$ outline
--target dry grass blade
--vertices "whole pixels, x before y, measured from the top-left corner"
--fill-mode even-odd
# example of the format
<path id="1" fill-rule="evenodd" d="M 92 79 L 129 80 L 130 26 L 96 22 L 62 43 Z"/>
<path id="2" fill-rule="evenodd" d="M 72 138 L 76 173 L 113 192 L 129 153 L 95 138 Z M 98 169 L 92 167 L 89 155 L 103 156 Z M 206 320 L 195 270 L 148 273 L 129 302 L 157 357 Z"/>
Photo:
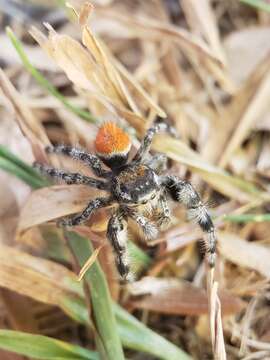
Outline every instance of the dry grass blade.
<path id="1" fill-rule="evenodd" d="M 215 55 L 201 39 L 195 36 L 184 29 L 170 24 L 142 16 L 132 17 L 132 18 L 121 15 L 123 14 L 116 13 L 112 11 L 108 12 L 99 9 L 98 12 L 103 15 L 114 19 L 124 24 L 129 28 L 133 26 L 137 37 L 143 37 L 147 39 L 152 39 L 157 40 L 164 39 L 176 42 L 183 51 L 188 51 L 194 54 L 194 56 L 198 56 L 198 58 L 203 59 L 207 58 L 211 61 L 216 64 L 221 64 L 219 59 L 217 59 Z"/>
<path id="2" fill-rule="evenodd" d="M 28 139 L 32 147 L 33 152 L 36 158 L 37 159 L 45 161 L 46 159 L 46 155 L 44 151 L 44 145 L 50 145 L 50 142 L 43 128 L 35 117 L 33 113 L 27 106 L 23 100 L 2 69 L 0 69 L 0 86 L 2 93 L 8 100 L 13 110 L 16 115 L 16 119 L 22 131 Z"/>
<path id="3" fill-rule="evenodd" d="M 223 330 L 221 316 L 221 307 L 219 298 L 217 293 L 218 287 L 218 283 L 215 281 L 213 281 L 213 269 L 208 274 L 208 280 L 207 284 L 208 288 L 209 303 L 210 307 L 209 309 L 210 325 L 212 344 L 214 359 L 217 360 L 226 360 L 227 358 L 225 350 L 225 346 L 223 334 Z"/>
<path id="4" fill-rule="evenodd" d="M 206 38 L 209 45 L 211 49 L 216 56 L 223 64 L 225 63 L 224 54 L 220 39 L 216 20 L 209 0 L 201 0 L 199 3 L 195 0 L 183 0 L 182 3 L 182 7 L 185 13 L 185 16 L 189 25 L 194 33 L 201 35 L 202 38 Z"/>
<path id="5" fill-rule="evenodd" d="M 97 259 L 98 255 L 100 251 L 104 245 L 100 245 L 97 249 L 95 249 L 89 258 L 86 262 L 81 269 L 79 274 L 78 277 L 78 281 L 80 281 L 84 278 L 85 274 L 90 268 Z"/>
<path id="6" fill-rule="evenodd" d="M 221 158 L 219 163 L 221 167 L 225 167 L 228 163 L 232 155 L 236 149 L 240 146 L 250 130 L 252 125 L 259 119 L 263 116 L 268 109 L 268 103 L 270 95 L 270 71 L 262 81 L 254 96 L 240 120 Z"/>
<path id="7" fill-rule="evenodd" d="M 79 18 L 79 22 L 81 26 L 87 25 L 86 24 L 88 19 L 90 15 L 93 11 L 94 10 L 94 6 L 89 2 L 85 2 L 82 7 L 80 11 Z"/>
<path id="8" fill-rule="evenodd" d="M 165 153 L 169 157 L 189 167 L 193 171 L 197 173 L 214 188 L 223 194 L 241 202 L 250 202 L 258 199 L 258 197 L 268 199 L 268 194 L 261 192 L 251 183 L 231 175 L 223 170 L 208 163 L 197 153 L 189 148 L 186 144 L 179 140 L 172 139 L 168 137 L 163 136 L 161 141 L 155 141 L 154 146 L 155 150 Z"/>

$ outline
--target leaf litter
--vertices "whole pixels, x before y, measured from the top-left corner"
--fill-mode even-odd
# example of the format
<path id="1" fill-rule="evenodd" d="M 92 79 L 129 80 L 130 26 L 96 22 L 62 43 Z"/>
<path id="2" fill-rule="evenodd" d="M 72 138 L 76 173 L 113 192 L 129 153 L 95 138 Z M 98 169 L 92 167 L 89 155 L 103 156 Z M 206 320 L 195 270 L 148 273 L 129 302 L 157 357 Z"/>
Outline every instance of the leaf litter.
<path id="1" fill-rule="evenodd" d="M 23 48 L 33 65 L 67 98 L 72 97 L 72 102 L 80 104 L 98 120 L 114 119 L 127 129 L 132 131 L 135 148 L 152 120 L 157 116 L 166 117 L 180 133 L 180 139 L 173 139 L 163 134 L 155 139 L 154 150 L 165 153 L 169 158 L 170 172 L 193 181 L 206 197 L 218 198 L 217 205 L 211 211 L 218 229 L 218 258 L 214 275 L 201 265 L 202 260 L 194 243 L 202 237 L 200 231 L 186 223 L 185 213 L 175 206 L 172 228 L 160 234 L 153 251 L 140 242 L 136 244 L 151 256 L 152 261 L 147 270 L 138 275 L 137 281 L 127 286 L 119 284 L 118 278 L 113 279 L 114 287 L 124 290 L 115 297 L 121 304 L 156 331 L 182 348 L 194 358 L 238 359 L 240 355 L 247 359 L 264 359 L 270 352 L 266 342 L 269 338 L 270 320 L 267 311 L 270 242 L 268 217 L 269 207 L 269 105 L 269 48 L 266 41 L 269 30 L 269 17 L 256 8 L 248 8 L 245 4 L 204 0 L 199 5 L 194 1 L 157 1 L 146 2 L 96 1 L 85 5 L 80 12 L 78 2 L 72 2 L 80 21 L 79 26 L 76 17 L 67 18 L 59 25 L 54 17 L 45 18 L 45 27 L 22 26 L 12 15 L 9 24 L 24 43 Z M 42 250 L 28 244 L 47 242 L 46 237 L 56 233 L 55 222 L 58 218 L 80 211 L 89 199 L 97 195 L 96 191 L 82 186 L 55 185 L 32 191 L 28 199 L 18 202 L 11 220 L 4 215 L 20 190 L 19 182 L 10 182 L 9 187 L 1 186 L 1 196 L 7 200 L 1 202 L 1 227 L 0 286 L 52 306 L 56 305 L 65 310 L 62 300 L 65 296 L 80 297 L 82 293 L 75 274 L 67 268 L 75 264 L 57 264 L 55 260 L 42 259 Z M 63 103 L 54 104 L 44 89 L 29 76 L 8 47 L 8 52 L 1 55 L 0 86 L 1 115 L 15 119 L 36 160 L 78 169 L 79 164 L 47 157 L 43 148 L 52 142 L 69 142 L 93 150 L 93 138 L 98 125 L 85 123 L 75 114 L 68 114 Z M 90 228 L 79 231 L 102 240 L 109 209 L 89 222 Z M 99 244 L 86 265 L 86 269 L 111 248 Z M 101 262 L 108 278 L 113 266 L 112 255 Z M 50 234 L 37 230 L 49 221 L 53 230 Z M 10 135 L 0 122 L 1 140 Z M 60 235 L 58 248 L 68 250 L 67 245 Z M 241 214 L 257 220 L 241 222 Z M 56 76 L 64 73 L 67 79 L 56 82 Z M 2 26 L 0 37 L 6 44 L 7 38 Z M 16 316 L 19 310 L 12 307 L 8 310 Z M 42 53 L 49 55 L 50 62 L 42 58 Z M 71 323 L 72 332 L 77 327 L 76 323 Z M 56 14 L 59 9 L 52 7 L 51 12 Z M 209 322 L 205 321 L 205 315 L 209 312 Z M 211 337 L 202 336 L 210 330 Z M 71 294 L 70 283 L 76 291 Z M 59 331 L 58 337 L 67 336 Z M 27 29 L 37 42 L 30 38 Z M 228 220 L 221 219 L 228 214 Z M 136 233 L 131 238 L 136 241 Z"/>

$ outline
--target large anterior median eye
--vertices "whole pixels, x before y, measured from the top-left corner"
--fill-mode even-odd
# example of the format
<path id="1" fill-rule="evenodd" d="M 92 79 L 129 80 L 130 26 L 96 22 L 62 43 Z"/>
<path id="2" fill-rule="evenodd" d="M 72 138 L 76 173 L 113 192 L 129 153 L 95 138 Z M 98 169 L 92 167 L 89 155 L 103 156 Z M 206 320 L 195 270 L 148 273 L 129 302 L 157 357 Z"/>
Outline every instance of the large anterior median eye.
<path id="1" fill-rule="evenodd" d="M 152 200 L 155 199 L 156 195 L 157 194 L 153 194 L 150 199 Z"/>
<path id="2" fill-rule="evenodd" d="M 142 203 L 142 204 L 146 205 L 144 204 L 147 204 L 147 200 L 143 200 Z"/>

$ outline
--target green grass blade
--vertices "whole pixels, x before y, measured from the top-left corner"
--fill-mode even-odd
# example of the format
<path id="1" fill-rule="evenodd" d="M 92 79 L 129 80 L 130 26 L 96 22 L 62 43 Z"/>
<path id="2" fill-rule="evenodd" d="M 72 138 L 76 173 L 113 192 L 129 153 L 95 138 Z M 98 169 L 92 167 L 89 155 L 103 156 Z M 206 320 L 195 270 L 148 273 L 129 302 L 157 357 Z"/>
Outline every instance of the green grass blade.
<path id="1" fill-rule="evenodd" d="M 14 164 L 14 165 L 18 167 L 34 178 L 42 183 L 44 183 L 44 186 L 49 184 L 50 183 L 43 178 L 33 167 L 27 164 L 10 151 L 9 149 L 2 145 L 0 145 L 0 158 L 3 158 Z"/>
<path id="2" fill-rule="evenodd" d="M 265 1 L 259 0 L 239 0 L 242 2 L 246 4 L 254 7 L 260 10 L 261 10 L 265 11 L 270 12 L 270 4 Z"/>
<path id="3" fill-rule="evenodd" d="M 19 178 L 23 181 L 30 186 L 35 189 L 45 186 L 48 184 L 44 181 L 46 180 L 41 180 L 28 173 L 25 171 L 20 167 L 8 160 L 0 156 L 0 168 Z"/>
<path id="4" fill-rule="evenodd" d="M 237 214 L 225 215 L 223 218 L 223 220 L 237 223 L 241 223 L 258 222 L 270 221 L 270 213 L 266 213 L 268 214 Z"/>
<path id="5" fill-rule="evenodd" d="M 98 360 L 100 359 L 97 353 L 83 348 L 79 346 L 70 344 L 62 341 L 56 340 L 52 338 L 40 335 L 36 335 L 10 330 L 0 330 L 0 348 L 9 351 L 13 352 L 33 358 L 37 359 L 52 360 Z"/>
<path id="6" fill-rule="evenodd" d="M 161 336 L 151 330 L 126 311 L 116 304 L 114 304 L 114 309 L 116 316 L 118 326 L 118 330 L 123 344 L 126 347 L 134 349 L 151 354 L 162 360 L 191 360 L 191 358 L 184 352 Z"/>
<path id="7" fill-rule="evenodd" d="M 90 122 L 95 123 L 99 122 L 92 114 L 70 103 L 51 83 L 33 66 L 27 57 L 26 53 L 24 52 L 22 44 L 9 27 L 7 27 L 6 32 L 11 41 L 21 60 L 26 69 L 28 70 L 38 83 L 56 98 L 70 111 L 81 117 L 83 119 Z"/>
<path id="8" fill-rule="evenodd" d="M 141 351 L 154 356 L 158 359 L 167 360 L 192 360 L 186 353 L 164 338 L 150 329 L 125 310 L 116 304 L 113 304 L 113 309 L 116 317 L 117 327 L 121 341 L 124 347 L 137 351 Z M 86 306 L 83 300 L 78 297 L 65 297 L 60 305 L 67 315 L 76 321 L 85 325 L 89 326 L 90 323 Z"/>
<path id="9" fill-rule="evenodd" d="M 128 242 L 127 246 L 131 261 L 131 270 L 136 274 L 140 272 L 141 270 L 145 269 L 150 266 L 152 261 L 150 257 L 132 241 L 128 241 Z"/>
<path id="10" fill-rule="evenodd" d="M 117 326 L 117 330 L 113 330 L 118 332 L 123 346 L 137 351 L 141 351 L 155 356 L 159 359 L 168 360 L 191 360 L 191 358 L 183 351 L 153 331 L 148 328 L 133 316 L 116 304 L 110 305 L 115 315 Z M 86 325 L 90 325 L 87 309 L 85 304 L 81 298 L 66 298 L 62 299 L 61 308 L 71 317 L 75 320 Z M 71 246 L 82 266 L 91 254 L 92 250 L 91 245 L 88 239 L 82 237 L 75 233 L 71 232 L 67 234 Z M 101 312 L 103 308 L 99 308 L 103 294 L 98 295 L 95 290 L 93 293 L 93 286 L 98 282 L 98 288 L 100 281 L 99 277 L 102 272 L 102 282 L 106 280 L 97 260 L 88 271 L 85 276 L 90 285 L 91 294 L 95 297 L 97 302 L 96 307 L 96 311 L 93 305 L 93 309 L 96 317 L 97 316 L 95 311 Z M 101 318 L 100 321 L 106 323 L 107 319 L 106 313 L 100 313 Z M 108 291 L 106 288 L 106 297 Z"/>
<path id="11" fill-rule="evenodd" d="M 106 352 L 106 360 L 124 360 L 124 355 L 120 339 L 118 334 L 116 322 L 112 307 L 112 303 L 104 273 L 103 272 L 98 262 L 96 261 L 85 274 L 85 279 L 90 288 L 91 300 L 95 322 L 99 337 Z M 93 252 L 92 244 L 88 239 L 84 238 L 73 232 L 66 232 L 66 236 L 73 251 L 80 265 L 83 266 Z"/>

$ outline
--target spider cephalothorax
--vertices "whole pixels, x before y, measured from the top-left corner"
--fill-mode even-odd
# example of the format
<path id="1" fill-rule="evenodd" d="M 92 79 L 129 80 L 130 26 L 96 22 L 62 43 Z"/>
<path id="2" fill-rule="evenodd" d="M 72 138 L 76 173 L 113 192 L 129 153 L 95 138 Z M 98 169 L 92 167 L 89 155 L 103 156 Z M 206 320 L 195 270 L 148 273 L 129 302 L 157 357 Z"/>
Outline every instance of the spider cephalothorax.
<path id="1" fill-rule="evenodd" d="M 160 153 L 150 157 L 149 150 L 154 135 L 160 131 L 172 131 L 166 123 L 156 123 L 147 132 L 135 156 L 128 163 L 128 157 L 131 146 L 130 137 L 112 121 L 104 124 L 99 130 L 95 139 L 96 155 L 90 154 L 80 149 L 62 145 L 47 148 L 47 152 L 62 154 L 81 161 L 86 165 L 90 167 L 96 176 L 103 179 L 90 178 L 79 173 L 71 173 L 38 164 L 34 164 L 40 171 L 52 177 L 60 179 L 69 184 L 83 184 L 107 191 L 109 196 L 90 200 L 86 208 L 79 214 L 67 219 L 63 219 L 58 223 L 63 226 L 74 226 L 82 223 L 89 219 L 93 212 L 100 208 L 114 203 L 118 206 L 108 222 L 107 235 L 116 253 L 116 262 L 118 270 L 121 276 L 126 279 L 129 274 L 129 264 L 127 252 L 127 221 L 129 217 L 136 222 L 141 229 L 146 240 L 154 239 L 158 234 L 158 230 L 170 222 L 170 212 L 167 201 L 168 197 L 186 206 L 189 217 L 193 218 L 208 235 L 208 241 L 204 242 L 208 260 L 210 266 L 214 266 L 216 241 L 214 227 L 207 209 L 190 183 L 172 175 L 162 175 L 162 171 L 166 168 L 166 157 Z M 110 170 L 104 170 L 102 163 L 106 164 Z"/>

